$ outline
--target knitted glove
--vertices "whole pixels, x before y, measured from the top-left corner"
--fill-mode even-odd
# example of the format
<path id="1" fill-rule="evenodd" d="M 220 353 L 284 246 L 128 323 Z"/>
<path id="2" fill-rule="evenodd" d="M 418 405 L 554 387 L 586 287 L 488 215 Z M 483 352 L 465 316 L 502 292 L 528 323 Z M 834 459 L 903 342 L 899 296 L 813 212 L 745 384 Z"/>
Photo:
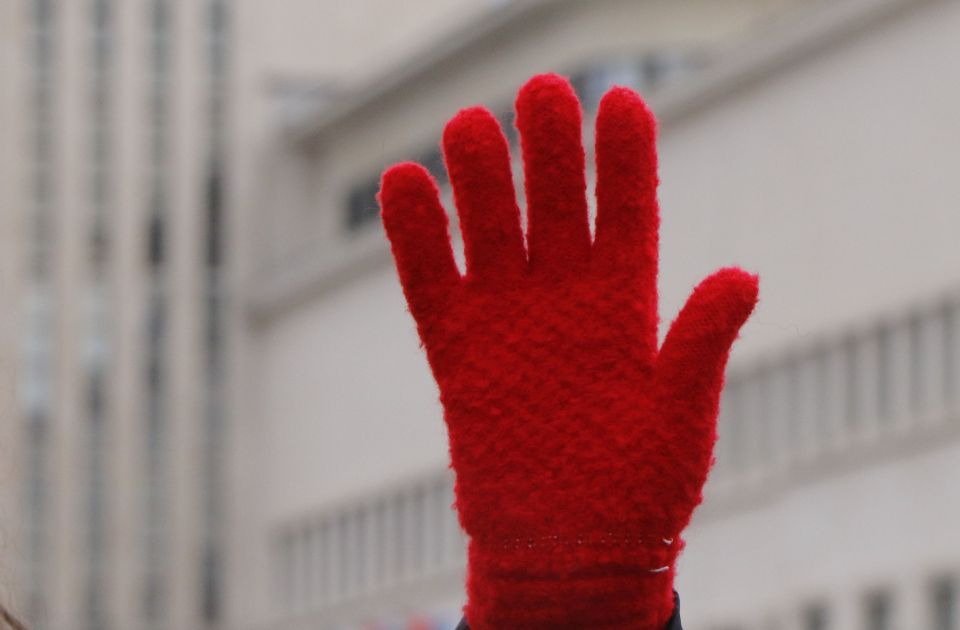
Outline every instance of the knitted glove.
<path id="1" fill-rule="evenodd" d="M 393 166 L 383 176 L 380 197 L 382 215 L 409 307 L 416 321 L 444 405 L 460 522 L 470 539 L 466 615 L 472 629 L 662 629 L 672 614 L 674 561 L 711 464 L 719 395 L 729 348 L 757 300 L 757 278 L 733 267 L 717 271 L 696 288 L 657 350 L 658 216 L 654 118 L 637 93 L 614 87 L 601 101 L 596 128 L 597 206 L 596 235 L 592 242 L 588 222 L 580 105 L 568 81 L 553 74 L 531 79 L 521 90 L 515 103 L 524 164 L 528 223 L 525 243 L 513 187 L 507 141 L 493 115 L 480 107 L 463 110 L 444 128 L 443 147 L 465 243 L 466 274 L 458 273 L 437 188 L 425 168 L 409 162 Z"/>

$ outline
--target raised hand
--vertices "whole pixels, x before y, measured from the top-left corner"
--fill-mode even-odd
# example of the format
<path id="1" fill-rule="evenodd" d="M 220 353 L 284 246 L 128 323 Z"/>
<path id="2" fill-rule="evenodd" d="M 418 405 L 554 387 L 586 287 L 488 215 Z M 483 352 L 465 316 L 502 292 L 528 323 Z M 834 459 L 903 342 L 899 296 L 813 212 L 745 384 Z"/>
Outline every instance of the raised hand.
<path id="1" fill-rule="evenodd" d="M 457 271 L 438 190 L 426 170 L 413 163 L 398 164 L 384 173 L 379 201 L 404 290 L 439 386 L 447 423 L 460 522 L 470 537 L 467 615 L 473 630 L 517 628 L 662 628 L 673 611 L 672 580 L 681 534 L 699 501 L 711 462 L 719 395 L 729 348 L 757 300 L 757 277 L 735 268 L 721 269 L 699 284 L 657 350 L 658 207 L 654 118 L 637 93 L 615 87 L 602 99 L 596 125 L 597 206 L 596 237 L 590 242 L 579 103 L 567 80 L 553 74 L 531 78 L 515 102 L 523 155 L 528 225 L 524 240 L 511 174 L 508 146 L 496 119 L 484 108 L 464 109 L 446 125 L 443 148 L 463 232 L 467 273 Z"/>

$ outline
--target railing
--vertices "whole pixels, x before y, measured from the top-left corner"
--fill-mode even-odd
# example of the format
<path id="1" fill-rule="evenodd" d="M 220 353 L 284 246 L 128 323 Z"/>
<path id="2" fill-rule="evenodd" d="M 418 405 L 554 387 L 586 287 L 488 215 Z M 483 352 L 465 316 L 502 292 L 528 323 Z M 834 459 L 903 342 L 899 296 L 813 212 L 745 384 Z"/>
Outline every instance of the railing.
<path id="1" fill-rule="evenodd" d="M 465 556 L 465 542 L 452 507 L 454 499 L 452 473 L 444 470 L 412 484 L 292 523 L 280 532 L 275 541 L 278 599 L 282 610 L 292 614 L 302 614 L 332 607 L 439 575 L 456 575 L 462 570 Z"/>
<path id="2" fill-rule="evenodd" d="M 960 299 L 953 295 L 934 304 L 865 327 L 852 329 L 787 351 L 775 359 L 762 362 L 729 376 L 721 401 L 716 463 L 712 476 L 710 496 L 718 500 L 727 490 L 741 492 L 745 484 L 761 484 L 773 477 L 789 475 L 792 470 L 814 466 L 826 459 L 841 459 L 893 441 L 915 439 L 960 427 Z"/>
<path id="3" fill-rule="evenodd" d="M 769 487 L 771 481 L 795 477 L 795 469 L 817 469 L 824 460 L 860 461 L 860 455 L 918 437 L 960 433 L 960 297 L 953 296 L 903 315 L 813 341 L 729 375 L 721 402 L 716 464 L 707 490 L 708 504 L 723 505 L 729 497 L 744 495 L 744 489 Z M 464 564 L 464 542 L 452 508 L 453 496 L 451 475 L 446 469 L 417 482 L 289 524 L 275 538 L 278 602 L 284 616 L 318 613 L 441 575 L 459 576 Z"/>

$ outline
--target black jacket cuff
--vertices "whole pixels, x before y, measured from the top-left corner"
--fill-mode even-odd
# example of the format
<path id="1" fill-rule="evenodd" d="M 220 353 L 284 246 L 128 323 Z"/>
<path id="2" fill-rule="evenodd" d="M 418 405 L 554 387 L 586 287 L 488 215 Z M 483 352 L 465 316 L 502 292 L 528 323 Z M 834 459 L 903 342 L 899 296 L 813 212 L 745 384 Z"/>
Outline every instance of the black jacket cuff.
<path id="1" fill-rule="evenodd" d="M 682 630 L 680 615 L 680 606 L 678 593 L 674 592 L 674 599 L 675 605 L 673 614 L 664 629 L 665 630 Z M 455 630 L 470 630 L 465 618 L 460 622 Z"/>

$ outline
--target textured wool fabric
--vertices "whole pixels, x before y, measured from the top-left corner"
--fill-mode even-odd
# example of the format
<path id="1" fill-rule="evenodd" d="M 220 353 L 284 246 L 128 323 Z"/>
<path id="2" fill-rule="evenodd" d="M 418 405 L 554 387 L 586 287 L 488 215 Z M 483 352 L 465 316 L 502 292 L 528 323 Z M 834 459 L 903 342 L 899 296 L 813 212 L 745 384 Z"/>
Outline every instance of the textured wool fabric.
<path id="1" fill-rule="evenodd" d="M 472 630 L 619 628 L 661 630 L 672 614 L 674 563 L 682 545 L 680 535 L 698 504 L 711 462 L 719 395 L 729 349 L 757 300 L 757 277 L 736 268 L 722 269 L 700 283 L 670 328 L 661 348 L 657 347 L 658 208 L 654 118 L 638 94 L 616 86 L 602 99 L 596 124 L 597 212 L 595 238 L 591 240 L 588 219 L 580 105 L 569 83 L 558 75 L 539 75 L 522 87 L 515 103 L 524 165 L 528 227 L 524 238 L 512 180 L 507 142 L 494 116 L 479 106 L 461 111 L 444 128 L 443 147 L 465 243 L 466 273 L 458 272 L 436 186 L 424 167 L 401 163 L 384 172 L 380 196 L 382 215 L 404 291 L 437 382 L 445 412 L 460 522 L 470 539 L 466 615 Z"/>

